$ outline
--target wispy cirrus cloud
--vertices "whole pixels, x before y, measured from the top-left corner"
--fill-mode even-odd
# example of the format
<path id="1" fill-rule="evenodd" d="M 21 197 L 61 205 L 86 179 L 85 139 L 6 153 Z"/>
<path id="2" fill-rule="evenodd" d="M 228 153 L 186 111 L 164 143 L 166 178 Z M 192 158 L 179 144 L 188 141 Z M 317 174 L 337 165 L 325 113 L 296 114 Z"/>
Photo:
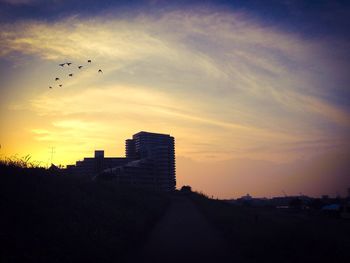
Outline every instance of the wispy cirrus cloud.
<path id="1" fill-rule="evenodd" d="M 316 142 L 310 145 L 309 141 L 323 141 L 325 150 L 331 148 L 333 141 L 349 131 L 349 109 L 326 97 L 337 87 L 333 78 L 319 81 L 320 74 L 329 75 L 336 63 L 336 58 L 326 54 L 329 47 L 325 43 L 282 31 L 278 27 L 266 26 L 243 13 L 211 12 L 201 9 L 195 12 L 176 11 L 153 15 L 141 15 L 131 18 L 97 17 L 89 19 L 73 17 L 55 22 L 20 22 L 13 25 L 5 24 L 0 27 L 0 56 L 4 58 L 19 54 L 38 58 L 44 63 L 57 64 L 65 60 L 82 61 L 92 57 L 96 65 L 103 67 L 103 77 L 97 75 L 95 65 L 84 71 L 77 72 L 74 78 L 64 80 L 64 89 L 43 92 L 41 96 L 30 98 L 29 108 L 38 115 L 47 117 L 52 126 L 44 128 L 56 131 L 55 140 L 64 135 L 57 124 L 71 124 L 65 129 L 78 131 L 82 136 L 92 132 L 83 125 L 91 122 L 102 127 L 106 133 L 115 133 L 122 136 L 131 130 L 136 131 L 145 127 L 161 131 L 175 133 L 180 142 L 179 154 L 199 152 L 226 157 L 251 155 L 253 148 L 260 158 L 278 158 L 283 150 L 287 157 L 295 158 L 299 154 L 293 144 L 306 144 L 297 149 L 307 149 L 310 155 L 320 150 Z M 209 145 L 199 145 L 202 140 L 208 140 Z M 42 74 L 52 74 L 49 68 Z M 34 132 L 41 127 L 33 127 Z"/>

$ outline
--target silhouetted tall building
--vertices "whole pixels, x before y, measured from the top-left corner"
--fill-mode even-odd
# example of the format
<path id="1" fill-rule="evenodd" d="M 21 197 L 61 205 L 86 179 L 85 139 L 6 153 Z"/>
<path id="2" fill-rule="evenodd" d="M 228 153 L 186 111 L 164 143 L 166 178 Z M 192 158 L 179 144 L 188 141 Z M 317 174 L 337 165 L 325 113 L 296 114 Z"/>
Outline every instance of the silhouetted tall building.
<path id="1" fill-rule="evenodd" d="M 121 184 L 127 184 L 150 188 L 163 191 L 174 191 L 176 186 L 175 163 L 175 148 L 174 137 L 164 134 L 152 133 L 142 131 L 133 135 L 133 139 L 127 139 L 125 143 L 125 153 L 126 157 L 105 157 L 103 150 L 96 150 L 94 158 L 86 158 L 82 161 L 77 161 L 75 165 L 67 166 L 71 173 L 73 173 L 89 177 L 99 176 L 114 179 Z"/>
<path id="2" fill-rule="evenodd" d="M 154 178 L 155 182 L 160 189 L 166 191 L 170 191 L 175 190 L 176 183 L 175 174 L 175 150 L 174 137 L 169 135 L 140 131 L 142 132 L 133 135 L 133 139 L 131 141 L 130 139 L 126 141 L 127 149 L 126 148 L 127 156 L 128 157 L 136 156 L 139 159 L 143 159 L 152 160 L 154 164 L 154 172 L 155 176 Z"/>

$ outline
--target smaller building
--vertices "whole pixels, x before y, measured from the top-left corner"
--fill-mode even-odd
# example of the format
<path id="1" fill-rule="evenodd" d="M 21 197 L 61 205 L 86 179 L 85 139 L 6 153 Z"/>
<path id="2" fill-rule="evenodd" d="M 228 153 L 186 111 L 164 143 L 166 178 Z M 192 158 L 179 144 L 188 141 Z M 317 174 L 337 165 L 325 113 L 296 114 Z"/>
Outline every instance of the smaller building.
<path id="1" fill-rule="evenodd" d="M 68 172 L 77 175 L 84 176 L 88 178 L 92 178 L 92 177 L 97 175 L 106 169 L 124 165 L 128 163 L 131 159 L 123 157 L 104 157 L 104 150 L 96 150 L 94 157 L 85 157 L 82 161 L 77 161 L 75 165 L 71 165 L 67 166 Z"/>

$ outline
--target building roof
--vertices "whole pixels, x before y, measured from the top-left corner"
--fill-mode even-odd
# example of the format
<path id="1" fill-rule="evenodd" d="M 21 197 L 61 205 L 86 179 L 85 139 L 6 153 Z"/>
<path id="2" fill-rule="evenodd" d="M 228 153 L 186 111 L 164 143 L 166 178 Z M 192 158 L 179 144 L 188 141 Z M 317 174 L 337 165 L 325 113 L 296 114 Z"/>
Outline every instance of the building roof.
<path id="1" fill-rule="evenodd" d="M 157 133 L 142 131 L 141 131 L 137 133 L 133 135 L 133 136 L 141 134 L 158 135 L 159 136 L 170 136 L 170 134 L 165 134 Z"/>

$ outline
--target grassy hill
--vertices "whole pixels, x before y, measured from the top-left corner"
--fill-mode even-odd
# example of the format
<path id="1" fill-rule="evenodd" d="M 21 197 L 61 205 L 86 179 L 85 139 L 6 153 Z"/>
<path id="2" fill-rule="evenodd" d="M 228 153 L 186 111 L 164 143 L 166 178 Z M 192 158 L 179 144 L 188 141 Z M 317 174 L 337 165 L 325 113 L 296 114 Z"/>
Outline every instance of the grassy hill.
<path id="1" fill-rule="evenodd" d="M 163 194 L 129 187 L 122 187 L 115 184 L 111 181 L 89 181 L 66 175 L 59 175 L 60 171 L 51 171 L 41 168 L 2 162 L 0 166 L 0 209 L 1 213 L 0 222 L 0 262 L 119 262 L 139 248 L 157 220 L 164 212 L 168 203 L 168 197 Z"/>

